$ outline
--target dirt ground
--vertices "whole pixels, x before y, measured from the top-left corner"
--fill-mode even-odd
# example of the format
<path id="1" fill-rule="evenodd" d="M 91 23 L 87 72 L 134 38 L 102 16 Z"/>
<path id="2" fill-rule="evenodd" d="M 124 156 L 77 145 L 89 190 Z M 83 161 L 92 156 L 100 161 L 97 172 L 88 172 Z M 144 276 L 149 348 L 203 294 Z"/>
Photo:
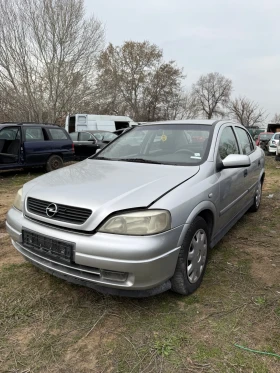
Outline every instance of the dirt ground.
<path id="1" fill-rule="evenodd" d="M 103 295 L 86 288 L 72 285 L 49 275 L 27 263 L 12 246 L 5 230 L 5 216 L 13 201 L 16 192 L 22 184 L 39 175 L 20 172 L 0 173 L 0 372 L 13 373 L 50 373 L 155 372 L 245 372 L 251 373 L 280 372 L 280 358 L 274 355 L 280 355 L 280 170 L 277 163 L 270 157 L 267 161 L 267 168 L 261 208 L 257 214 L 246 214 L 216 247 L 210 252 L 210 258 L 203 283 L 199 290 L 191 296 L 185 297 L 169 292 L 147 299 L 129 299 Z M 246 350 L 241 347 L 268 353 L 262 354 Z"/>

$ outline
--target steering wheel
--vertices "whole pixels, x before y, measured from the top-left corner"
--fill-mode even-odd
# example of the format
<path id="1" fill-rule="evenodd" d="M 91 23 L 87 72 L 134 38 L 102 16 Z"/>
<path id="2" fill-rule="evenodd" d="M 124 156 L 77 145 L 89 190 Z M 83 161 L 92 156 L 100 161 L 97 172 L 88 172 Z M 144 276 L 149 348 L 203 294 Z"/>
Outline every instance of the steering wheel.
<path id="1" fill-rule="evenodd" d="M 173 154 L 180 153 L 187 153 L 192 155 L 193 156 L 194 156 L 194 152 L 191 151 L 187 149 L 179 149 Z"/>

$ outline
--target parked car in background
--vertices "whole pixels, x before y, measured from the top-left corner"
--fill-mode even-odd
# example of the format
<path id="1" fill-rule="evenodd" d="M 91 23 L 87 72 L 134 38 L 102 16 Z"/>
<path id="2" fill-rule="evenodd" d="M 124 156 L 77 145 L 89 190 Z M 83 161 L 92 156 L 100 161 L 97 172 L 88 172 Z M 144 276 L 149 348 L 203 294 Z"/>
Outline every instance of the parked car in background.
<path id="1" fill-rule="evenodd" d="M 18 168 L 45 167 L 46 171 L 52 171 L 61 168 L 65 162 L 73 161 L 74 157 L 74 145 L 68 133 L 62 128 L 56 125 L 49 124 L 29 123 L 2 123 L 0 126 L 0 170 L 4 170 Z"/>
<path id="2" fill-rule="evenodd" d="M 264 132 L 257 135 L 255 137 L 256 145 L 261 147 L 265 152 L 268 152 L 268 144 L 274 133 Z"/>
<path id="3" fill-rule="evenodd" d="M 275 132 L 277 133 L 274 133 L 269 142 L 268 147 L 268 152 L 271 154 L 276 154 L 277 145 L 279 144 L 280 134 L 280 132 Z"/>
<path id="4" fill-rule="evenodd" d="M 277 145 L 276 151 L 275 158 L 276 161 L 280 161 L 280 141 Z"/>
<path id="5" fill-rule="evenodd" d="M 132 119 L 126 116 L 97 115 L 93 114 L 77 114 L 73 115 L 67 115 L 65 123 L 65 128 L 69 133 L 85 131 L 102 130 L 113 132 L 120 129 L 132 127 L 134 125 L 138 125 Z"/>
<path id="6" fill-rule="evenodd" d="M 25 184 L 18 193 L 13 206 L 8 213 L 6 225 L 14 246 L 25 258 L 36 266 L 58 277 L 105 292 L 129 296 L 149 296 L 171 289 L 178 293 L 186 295 L 192 293 L 200 286 L 206 268 L 209 251 L 248 210 L 255 212 L 259 209 L 265 172 L 264 168 L 265 160 L 264 153 L 254 142 L 243 126 L 230 121 L 200 120 L 186 120 L 143 124 L 127 132 L 109 144 L 96 155 L 80 163 L 37 178 Z"/>
<path id="7" fill-rule="evenodd" d="M 82 160 L 87 158 L 96 153 L 97 149 L 101 149 L 107 145 L 111 141 L 118 137 L 117 135 L 111 132 L 105 131 L 84 131 L 80 132 L 74 132 L 70 133 L 70 136 L 73 141 L 74 145 L 75 153 L 75 160 Z"/>
<path id="8" fill-rule="evenodd" d="M 113 132 L 115 134 L 118 136 L 119 136 L 125 132 L 130 130 L 132 128 L 122 128 L 124 129 L 120 129 Z"/>

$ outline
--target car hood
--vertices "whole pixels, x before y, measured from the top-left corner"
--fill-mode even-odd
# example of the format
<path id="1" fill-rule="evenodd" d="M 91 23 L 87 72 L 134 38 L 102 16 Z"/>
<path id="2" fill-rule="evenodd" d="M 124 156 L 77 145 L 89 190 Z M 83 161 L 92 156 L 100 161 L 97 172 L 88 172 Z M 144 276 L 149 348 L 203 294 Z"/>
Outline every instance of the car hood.
<path id="1" fill-rule="evenodd" d="M 194 176 L 199 170 L 199 166 L 180 166 L 160 165 L 125 162 L 97 160 L 87 160 L 44 175 L 26 184 L 23 191 L 24 198 L 28 196 L 46 201 L 83 208 L 91 209 L 93 213 L 86 223 L 81 226 L 56 221 L 52 218 L 50 223 L 67 227 L 86 230 L 93 230 L 109 215 L 114 212 L 128 209 L 143 208 L 150 206 L 153 202 L 180 184 Z M 50 222 L 50 219 L 33 215 L 26 210 L 27 215 L 35 217 L 46 222 Z"/>

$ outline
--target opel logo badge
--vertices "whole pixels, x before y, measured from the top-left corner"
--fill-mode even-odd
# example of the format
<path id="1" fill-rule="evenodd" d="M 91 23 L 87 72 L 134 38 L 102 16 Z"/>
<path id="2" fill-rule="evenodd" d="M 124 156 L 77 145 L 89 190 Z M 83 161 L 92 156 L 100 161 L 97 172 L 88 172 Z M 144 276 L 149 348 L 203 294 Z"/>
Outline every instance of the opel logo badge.
<path id="1" fill-rule="evenodd" d="M 51 218 L 54 217 L 57 213 L 58 212 L 58 208 L 56 204 L 55 203 L 51 203 L 51 204 L 47 206 L 46 211 L 47 216 Z"/>

